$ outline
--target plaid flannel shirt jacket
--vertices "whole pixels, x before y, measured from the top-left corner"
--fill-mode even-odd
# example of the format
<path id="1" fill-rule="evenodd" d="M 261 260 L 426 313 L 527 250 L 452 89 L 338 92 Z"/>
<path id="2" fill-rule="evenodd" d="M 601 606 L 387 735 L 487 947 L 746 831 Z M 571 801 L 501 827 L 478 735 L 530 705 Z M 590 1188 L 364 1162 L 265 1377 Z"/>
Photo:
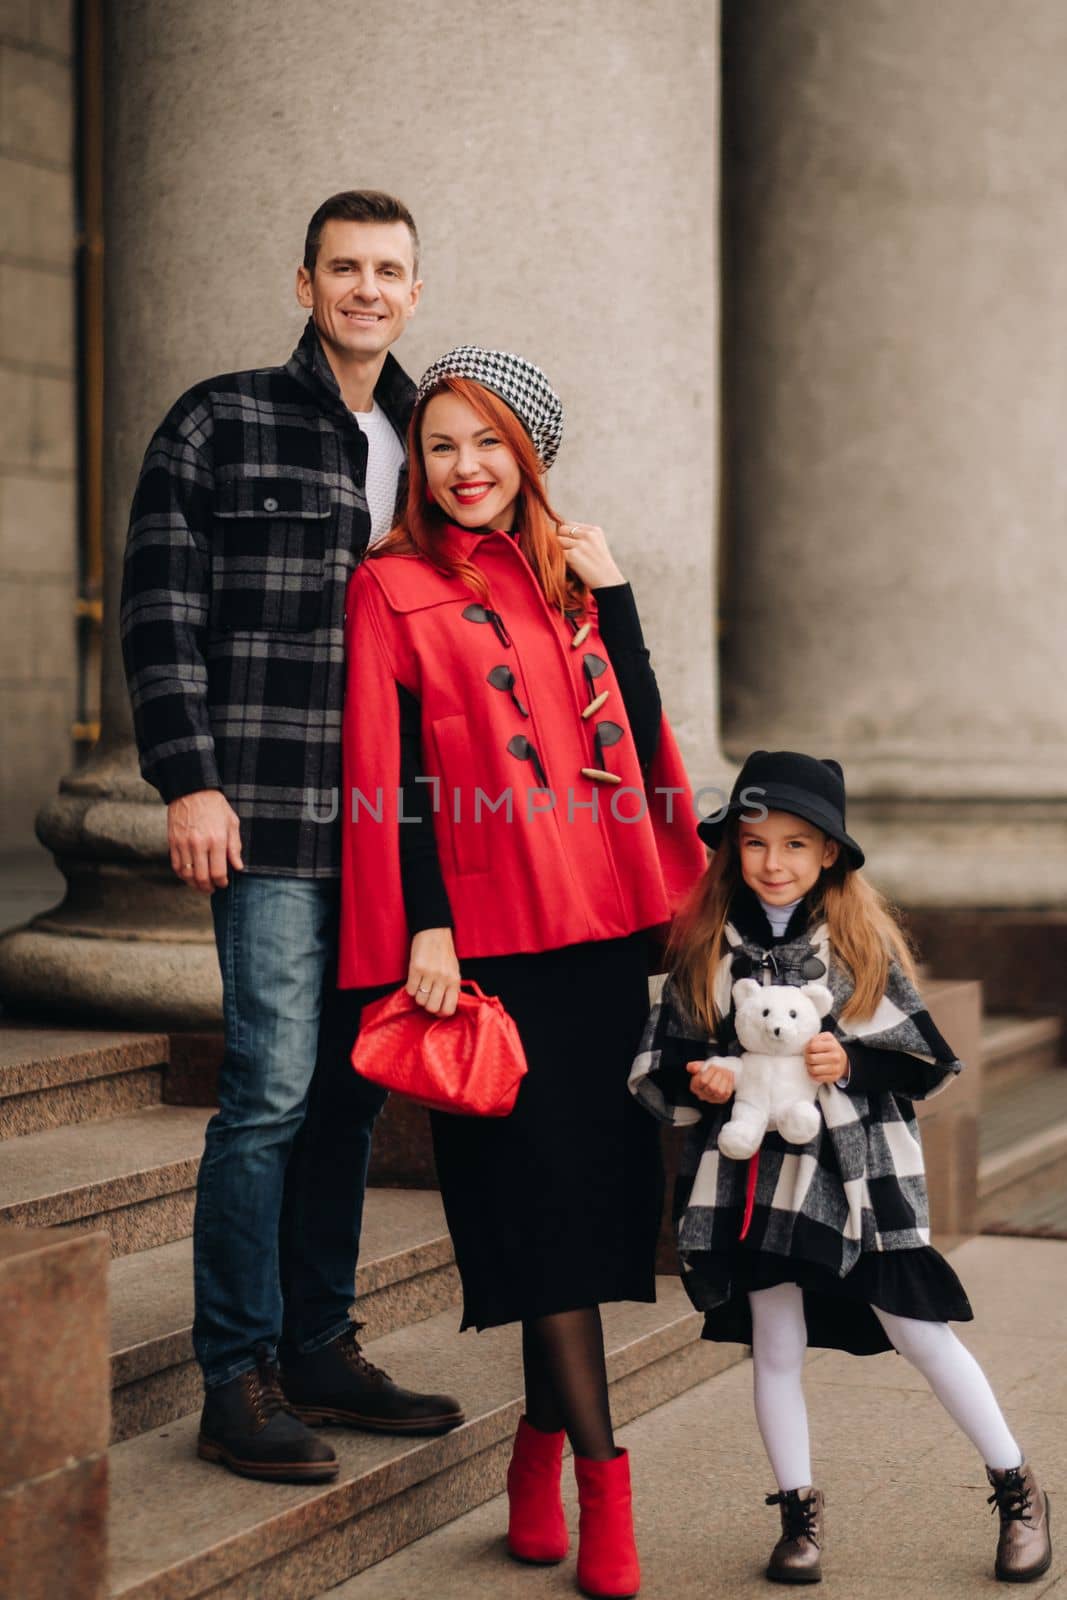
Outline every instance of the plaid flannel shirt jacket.
<path id="1" fill-rule="evenodd" d="M 297 348 L 285 366 L 219 376 L 194 386 L 173 406 L 148 446 L 133 503 L 126 553 L 120 626 L 142 772 L 166 802 L 208 787 L 222 790 L 240 818 L 245 868 L 269 874 L 328 879 L 339 874 L 342 703 L 344 688 L 344 602 L 348 580 L 369 544 L 370 518 L 365 493 L 367 440 L 346 407 L 310 319 Z M 402 438 L 414 404 L 415 386 L 389 354 L 374 395 Z M 399 484 L 398 507 L 406 495 L 406 471 Z"/>

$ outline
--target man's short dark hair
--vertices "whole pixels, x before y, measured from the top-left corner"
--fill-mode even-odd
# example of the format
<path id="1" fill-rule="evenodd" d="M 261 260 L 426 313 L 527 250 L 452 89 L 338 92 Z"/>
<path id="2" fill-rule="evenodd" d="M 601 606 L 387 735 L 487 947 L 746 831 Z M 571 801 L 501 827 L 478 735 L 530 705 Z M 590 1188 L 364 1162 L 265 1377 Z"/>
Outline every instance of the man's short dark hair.
<path id="1" fill-rule="evenodd" d="M 415 222 L 409 210 L 399 199 L 384 192 L 371 190 L 341 191 L 330 197 L 319 206 L 310 219 L 305 238 L 303 265 L 309 274 L 313 274 L 317 261 L 322 231 L 327 221 L 334 219 L 358 222 L 392 223 L 400 222 L 406 225 L 411 235 L 414 263 L 413 277 L 417 279 L 420 250 L 420 244 Z"/>

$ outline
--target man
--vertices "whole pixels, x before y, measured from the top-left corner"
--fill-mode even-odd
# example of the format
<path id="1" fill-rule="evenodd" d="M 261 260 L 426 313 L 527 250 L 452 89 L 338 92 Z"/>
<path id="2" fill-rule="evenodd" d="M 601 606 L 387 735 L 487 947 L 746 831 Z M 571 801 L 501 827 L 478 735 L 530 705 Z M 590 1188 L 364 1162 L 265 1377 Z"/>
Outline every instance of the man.
<path id="1" fill-rule="evenodd" d="M 225 1042 L 218 1111 L 208 1126 L 194 1222 L 195 1348 L 206 1383 L 198 1453 L 244 1475 L 288 1481 L 325 1481 L 338 1473 L 335 1453 L 305 1425 L 309 1419 L 404 1434 L 442 1432 L 464 1420 L 454 1398 L 405 1392 L 365 1359 L 349 1319 L 372 1129 L 381 1099 L 350 1070 L 353 1017 L 335 988 L 339 842 L 336 799 L 340 791 L 344 600 L 347 580 L 371 541 L 387 532 L 406 487 L 403 442 L 415 388 L 389 352 L 418 307 L 418 235 L 407 207 L 388 195 L 362 190 L 334 195 L 310 220 L 295 293 L 311 316 L 287 365 L 219 377 L 196 385 L 175 404 L 148 447 L 132 509 L 122 608 L 124 654 L 143 772 L 167 804 L 171 868 L 187 883 L 210 894 L 223 982 Z"/>

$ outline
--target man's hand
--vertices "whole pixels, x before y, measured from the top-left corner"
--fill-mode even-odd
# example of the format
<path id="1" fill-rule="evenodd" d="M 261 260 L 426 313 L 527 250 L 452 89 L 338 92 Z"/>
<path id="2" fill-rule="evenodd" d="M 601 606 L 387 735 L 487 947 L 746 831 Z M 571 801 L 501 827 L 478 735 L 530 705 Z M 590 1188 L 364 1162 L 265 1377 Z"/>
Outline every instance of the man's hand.
<path id="1" fill-rule="evenodd" d="M 843 1078 L 847 1079 L 850 1069 L 848 1056 L 838 1039 L 831 1033 L 821 1032 L 808 1042 L 805 1048 L 805 1062 L 809 1076 L 818 1083 L 834 1083 Z"/>
<path id="2" fill-rule="evenodd" d="M 167 807 L 168 839 L 172 869 L 183 881 L 206 893 L 228 886 L 228 866 L 239 872 L 243 870 L 239 819 L 221 792 L 213 789 L 194 792 L 171 802 Z"/>
<path id="3" fill-rule="evenodd" d="M 412 938 L 406 992 L 429 1012 L 445 1017 L 453 1015 L 457 1006 L 461 974 L 454 946 L 452 930 L 446 927 L 423 930 Z"/>
<path id="4" fill-rule="evenodd" d="M 604 532 L 599 526 L 575 523 L 564 523 L 559 527 L 558 537 L 566 557 L 567 564 L 577 577 L 591 589 L 623 584 L 625 580 L 610 551 Z"/>
<path id="5" fill-rule="evenodd" d="M 736 1078 L 735 1071 L 726 1058 L 712 1058 L 702 1061 L 693 1061 L 687 1064 L 687 1070 L 691 1077 L 690 1088 L 695 1097 L 711 1104 L 722 1104 L 729 1100 L 734 1093 Z"/>

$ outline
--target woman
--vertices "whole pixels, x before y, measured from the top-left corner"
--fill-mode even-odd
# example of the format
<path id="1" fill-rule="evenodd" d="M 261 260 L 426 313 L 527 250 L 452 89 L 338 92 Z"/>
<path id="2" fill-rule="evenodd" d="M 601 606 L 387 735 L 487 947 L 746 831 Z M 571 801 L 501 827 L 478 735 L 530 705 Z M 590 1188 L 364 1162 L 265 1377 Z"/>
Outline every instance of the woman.
<path id="1" fill-rule="evenodd" d="M 560 522 L 546 498 L 543 476 L 559 448 L 563 409 L 540 370 L 516 356 L 464 346 L 435 363 L 422 378 L 409 434 L 411 470 L 405 519 L 358 570 L 348 591 L 349 681 L 345 726 L 346 808 L 342 886 L 341 983 L 358 989 L 402 983 L 428 1012 L 453 1013 L 461 975 L 500 998 L 518 1026 L 530 1068 L 508 1119 L 432 1115 L 438 1177 L 464 1292 L 463 1328 L 522 1322 L 526 1401 L 509 1471 L 509 1549 L 521 1560 L 559 1562 L 568 1548 L 559 1487 L 564 1431 L 573 1445 L 581 1506 L 578 1582 L 591 1595 L 633 1595 L 639 1580 L 631 1519 L 628 1458 L 614 1446 L 599 1305 L 618 1298 L 651 1301 L 663 1179 L 655 1127 L 626 1092 L 627 1071 L 647 1014 L 648 933 L 663 926 L 704 865 L 694 842 L 686 777 L 661 708 L 633 599 L 598 527 Z"/>

